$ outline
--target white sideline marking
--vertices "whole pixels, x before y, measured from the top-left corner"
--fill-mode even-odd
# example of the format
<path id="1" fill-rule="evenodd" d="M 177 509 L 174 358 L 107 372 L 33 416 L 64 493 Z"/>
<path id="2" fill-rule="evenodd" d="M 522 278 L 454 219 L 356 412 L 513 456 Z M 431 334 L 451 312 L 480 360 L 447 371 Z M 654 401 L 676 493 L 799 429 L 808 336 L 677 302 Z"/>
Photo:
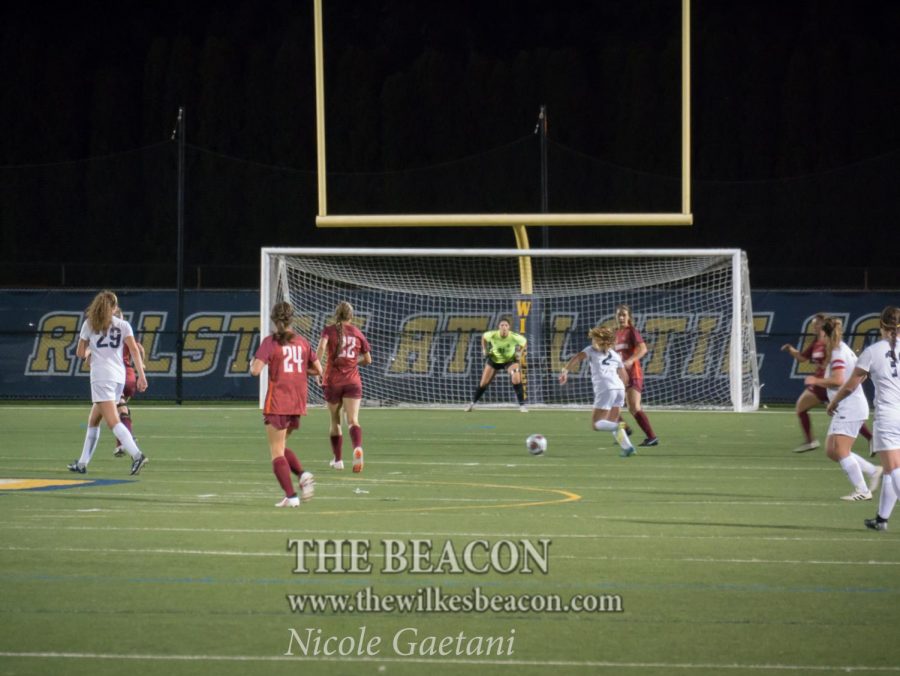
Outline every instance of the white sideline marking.
<path id="1" fill-rule="evenodd" d="M 32 547 L 8 545 L 0 547 L 0 551 L 59 552 L 77 553 L 130 554 L 153 554 L 201 556 L 285 557 L 284 549 L 270 552 L 163 548 L 126 548 L 48 547 Z M 867 560 L 863 561 L 837 560 L 772 560 L 752 558 L 748 559 L 720 559 L 708 557 L 686 557 L 680 558 L 668 557 L 664 558 L 654 557 L 653 561 L 683 563 L 722 564 L 822 565 L 900 566 L 900 561 L 883 561 Z M 646 556 L 600 556 L 558 555 L 556 559 L 611 561 L 646 561 Z M 384 558 L 383 554 L 371 553 L 369 558 L 375 559 Z M 306 552 L 305 557 L 311 558 L 316 555 Z"/>
<path id="2" fill-rule="evenodd" d="M 900 666 L 825 665 L 755 664 L 727 663 L 620 662 L 606 661 L 491 659 L 479 659 L 403 657 L 328 657 L 228 655 L 111 654 L 105 653 L 44 652 L 0 652 L 0 657 L 50 659 L 55 658 L 111 660 L 213 662 L 304 662 L 448 664 L 502 666 L 589 667 L 602 668 L 716 670 L 737 669 L 764 671 L 829 671 L 852 672 L 900 672 Z"/>
<path id="3" fill-rule="evenodd" d="M 653 534 L 576 534 L 554 533 L 518 533 L 403 531 L 349 530 L 341 529 L 342 534 L 378 536 L 413 537 L 502 538 L 537 538 L 591 540 L 622 539 L 657 540 L 754 540 L 778 542 L 845 542 L 859 545 L 870 544 L 889 547 L 895 544 L 890 538 L 852 537 L 814 537 L 758 535 L 747 534 L 733 535 L 691 535 Z M 91 525 L 70 526 L 33 524 L 19 524 L 0 522 L 0 530 L 110 531 L 206 533 L 263 535 L 274 534 L 296 534 L 296 528 L 271 529 L 156 527 Z M 304 534 L 334 535 L 334 529 L 303 529 Z M 866 532 L 860 527 L 861 536 Z"/>

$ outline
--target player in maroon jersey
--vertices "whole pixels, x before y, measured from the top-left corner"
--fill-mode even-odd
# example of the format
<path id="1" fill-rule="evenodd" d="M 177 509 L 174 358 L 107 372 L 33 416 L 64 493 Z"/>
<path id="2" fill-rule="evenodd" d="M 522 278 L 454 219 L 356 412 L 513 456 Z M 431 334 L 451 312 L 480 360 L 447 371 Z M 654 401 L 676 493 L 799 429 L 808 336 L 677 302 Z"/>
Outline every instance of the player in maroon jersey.
<path id="1" fill-rule="evenodd" d="M 362 397 L 362 383 L 358 367 L 371 364 L 372 360 L 369 343 L 360 329 L 352 324 L 353 309 L 349 302 L 343 301 L 337 305 L 333 322 L 323 328 L 317 350 L 317 355 L 320 361 L 325 358 L 325 371 L 322 380 L 323 394 L 331 416 L 330 429 L 330 439 L 333 455 L 330 465 L 337 470 L 343 470 L 341 412 L 344 409 L 353 448 L 353 472 L 362 472 L 363 466 L 362 431 L 358 419 L 360 404 Z"/>
<path id="2" fill-rule="evenodd" d="M 826 313 L 819 313 L 815 315 L 812 322 L 812 328 L 815 338 L 802 352 L 786 342 L 780 349 L 787 352 L 796 360 L 801 363 L 809 362 L 816 366 L 814 377 L 820 379 L 825 377 L 827 364 L 830 355 L 826 349 L 827 338 L 822 328 L 827 318 Z M 796 402 L 795 409 L 806 441 L 794 449 L 795 454 L 811 451 L 821 446 L 812 431 L 809 410 L 820 404 L 828 406 L 828 400 L 826 388 L 814 385 L 806 385 Z M 865 422 L 860 429 L 860 434 L 869 441 L 873 437 Z"/>
<path id="3" fill-rule="evenodd" d="M 299 460 L 292 450 L 286 447 L 287 437 L 300 426 L 300 417 L 306 414 L 308 394 L 308 376 L 321 374 L 321 365 L 306 339 L 292 332 L 293 309 L 288 302 L 279 302 L 273 308 L 270 316 L 275 328 L 274 333 L 262 340 L 250 367 L 251 375 L 258 376 L 267 368 L 268 384 L 263 413 L 274 473 L 286 496 L 275 507 L 298 507 L 301 499 L 307 502 L 314 494 L 313 474 L 303 470 Z M 300 498 L 294 488 L 291 473 L 299 477 Z"/>
<path id="4" fill-rule="evenodd" d="M 659 442 L 650 423 L 649 419 L 641 406 L 641 400 L 643 389 L 643 372 L 640 360 L 647 352 L 647 347 L 638 329 L 634 326 L 632 313 L 629 305 L 621 304 L 616 307 L 616 320 L 618 325 L 615 334 L 615 349 L 621 357 L 626 371 L 629 377 L 629 381 L 626 387 L 626 400 L 627 408 L 647 437 L 639 445 L 643 447 L 656 446 Z M 630 428 L 626 428 L 626 432 L 631 435 Z"/>

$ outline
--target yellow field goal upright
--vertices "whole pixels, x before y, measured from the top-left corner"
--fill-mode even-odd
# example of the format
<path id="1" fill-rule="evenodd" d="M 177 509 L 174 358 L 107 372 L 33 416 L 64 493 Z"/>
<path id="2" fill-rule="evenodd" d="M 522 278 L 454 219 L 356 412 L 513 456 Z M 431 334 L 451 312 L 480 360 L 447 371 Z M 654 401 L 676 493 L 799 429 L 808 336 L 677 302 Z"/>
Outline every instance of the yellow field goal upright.
<path id="1" fill-rule="evenodd" d="M 515 237 L 519 249 L 529 249 L 523 226 L 686 226 L 694 223 L 691 209 L 690 68 L 690 0 L 681 0 L 681 189 L 681 211 L 669 213 L 498 213 L 476 214 L 442 213 L 436 214 L 367 214 L 361 215 L 329 214 L 327 198 L 327 186 L 323 7 L 323 0 L 314 0 L 314 25 L 318 198 L 317 227 L 331 228 L 336 227 L 437 227 L 448 226 L 465 227 L 510 226 L 522 229 Z"/>

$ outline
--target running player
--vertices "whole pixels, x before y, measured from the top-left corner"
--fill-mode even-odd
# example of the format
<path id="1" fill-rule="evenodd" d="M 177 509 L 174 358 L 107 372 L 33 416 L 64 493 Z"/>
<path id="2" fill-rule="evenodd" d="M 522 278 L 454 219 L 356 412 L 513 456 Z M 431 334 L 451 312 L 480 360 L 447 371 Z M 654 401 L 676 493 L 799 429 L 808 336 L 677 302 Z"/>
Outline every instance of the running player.
<path id="1" fill-rule="evenodd" d="M 321 373 L 320 365 L 307 340 L 292 332 L 293 308 L 288 302 L 279 302 L 273 308 L 270 316 L 275 328 L 274 332 L 262 340 L 250 367 L 252 376 L 259 376 L 263 369 L 267 368 L 268 384 L 263 413 L 263 419 L 266 430 L 272 463 L 273 471 L 286 496 L 275 507 L 298 507 L 301 499 L 306 502 L 314 496 L 314 482 L 312 473 L 304 471 L 296 454 L 286 446 L 287 437 L 300 426 L 300 417 L 306 415 L 309 375 L 317 375 Z M 300 498 L 293 486 L 292 473 L 299 478 Z"/>
<path id="2" fill-rule="evenodd" d="M 144 371 L 143 361 L 136 346 L 131 325 L 115 315 L 118 305 L 118 299 L 112 291 L 101 291 L 95 297 L 86 311 L 86 318 L 82 325 L 76 352 L 78 357 L 89 362 L 91 382 L 92 402 L 83 449 L 80 458 L 66 467 L 71 471 L 84 474 L 96 448 L 100 434 L 100 420 L 104 421 L 132 458 L 131 475 L 137 475 L 149 459 L 139 449 L 127 427 L 120 420 L 116 405 L 125 387 L 125 369 L 123 359 L 123 350 L 126 344 L 135 356 L 135 368 L 137 372 L 136 390 L 143 393 L 148 386 Z"/>
<path id="3" fill-rule="evenodd" d="M 317 349 L 319 361 L 326 357 L 325 370 L 322 380 L 323 393 L 330 415 L 330 439 L 333 457 L 329 464 L 336 470 L 343 470 L 342 449 L 343 436 L 340 411 L 344 411 L 353 448 L 352 472 L 362 472 L 364 465 L 364 455 L 362 445 L 362 429 L 359 423 L 359 413 L 362 397 L 362 381 L 358 367 L 372 364 L 372 358 L 369 343 L 361 330 L 353 324 L 353 307 L 348 301 L 341 301 L 336 308 L 333 322 L 323 328 Z"/>
<path id="4" fill-rule="evenodd" d="M 510 318 L 504 317 L 499 320 L 497 329 L 484 332 L 481 339 L 482 351 L 485 362 L 480 382 L 471 402 L 466 406 L 465 411 L 472 411 L 475 405 L 480 399 L 492 381 L 496 372 L 504 369 L 509 375 L 518 403 L 520 412 L 527 412 L 521 371 L 520 360 L 526 349 L 527 339 L 520 334 L 511 331 Z"/>
<path id="5" fill-rule="evenodd" d="M 569 372 L 585 358 L 589 359 L 594 396 L 592 418 L 592 428 L 598 431 L 612 431 L 622 449 L 621 454 L 624 458 L 635 454 L 635 448 L 631 443 L 625 430 L 625 423 L 619 421 L 619 412 L 625 401 L 625 389 L 628 376 L 619 354 L 613 348 L 614 334 L 609 327 L 594 327 L 588 335 L 592 343 L 570 359 L 562 369 L 559 378 L 560 385 L 566 385 Z"/>
<path id="6" fill-rule="evenodd" d="M 869 414 L 868 402 L 861 388 L 858 388 L 841 402 L 831 420 L 826 443 L 826 452 L 829 458 L 839 464 L 846 474 L 853 488 L 853 492 L 841 498 L 850 501 L 870 500 L 882 474 L 882 469 L 852 452 L 852 445 Z M 840 387 L 849 376 L 857 362 L 857 358 L 852 349 L 842 340 L 843 324 L 841 318 L 831 317 L 822 322 L 822 330 L 826 338 L 825 353 L 830 355 L 824 377 L 806 376 L 805 385 L 827 388 L 828 398 L 832 399 Z M 868 485 L 864 479 L 864 474 L 869 476 Z"/>
<path id="7" fill-rule="evenodd" d="M 871 378 L 875 393 L 875 413 L 873 427 L 873 448 L 880 456 L 883 470 L 882 489 L 876 518 L 864 520 L 866 528 L 880 531 L 887 530 L 888 520 L 900 494 L 900 371 L 897 334 L 900 323 L 900 308 L 889 306 L 882 311 L 880 319 L 881 340 L 865 349 L 860 356 L 852 373 L 832 399 L 827 408 L 828 415 L 834 415 L 843 399 L 849 396 L 867 378 Z"/>
<path id="8" fill-rule="evenodd" d="M 813 434 L 809 412 L 812 408 L 820 404 L 828 405 L 828 395 L 825 387 L 807 384 L 805 388 L 798 398 L 795 405 L 795 411 L 804 434 L 805 442 L 793 449 L 795 453 L 802 453 L 818 449 L 820 444 Z M 802 352 L 786 342 L 780 349 L 787 352 L 800 363 L 811 362 L 816 368 L 813 377 L 818 379 L 825 378 L 826 363 L 829 355 L 826 349 L 826 337 L 822 329 L 823 325 L 827 318 L 827 314 L 819 312 L 813 317 L 812 328 L 815 338 Z M 871 440 L 872 435 L 864 421 L 859 431 L 867 440 Z"/>

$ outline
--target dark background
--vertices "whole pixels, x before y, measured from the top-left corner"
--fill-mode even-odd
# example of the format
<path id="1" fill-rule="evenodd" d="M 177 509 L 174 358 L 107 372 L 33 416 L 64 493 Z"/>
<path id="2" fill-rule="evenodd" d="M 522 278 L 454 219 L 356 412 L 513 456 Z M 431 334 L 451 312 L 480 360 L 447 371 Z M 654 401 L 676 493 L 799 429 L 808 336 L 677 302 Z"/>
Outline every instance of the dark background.
<path id="1" fill-rule="evenodd" d="M 186 266 L 189 286 L 252 286 L 257 284 L 260 246 L 515 246 L 511 228 L 316 230 L 315 123 L 312 2 L 140 3 L 126 0 L 59 7 L 37 3 L 6 4 L 0 23 L 0 285 L 174 286 L 177 144 L 170 139 L 179 104 L 186 106 Z M 680 211 L 680 0 L 425 3 L 396 0 L 325 0 L 329 213 L 535 212 L 540 210 L 539 151 L 534 129 L 540 104 L 549 109 L 549 211 Z M 692 11 L 693 227 L 572 227 L 546 230 L 550 247 L 740 247 L 748 250 L 754 287 L 896 288 L 900 172 L 900 2 L 804 0 L 739 2 L 694 0 Z M 529 228 L 532 246 L 542 246 L 544 230 Z"/>

